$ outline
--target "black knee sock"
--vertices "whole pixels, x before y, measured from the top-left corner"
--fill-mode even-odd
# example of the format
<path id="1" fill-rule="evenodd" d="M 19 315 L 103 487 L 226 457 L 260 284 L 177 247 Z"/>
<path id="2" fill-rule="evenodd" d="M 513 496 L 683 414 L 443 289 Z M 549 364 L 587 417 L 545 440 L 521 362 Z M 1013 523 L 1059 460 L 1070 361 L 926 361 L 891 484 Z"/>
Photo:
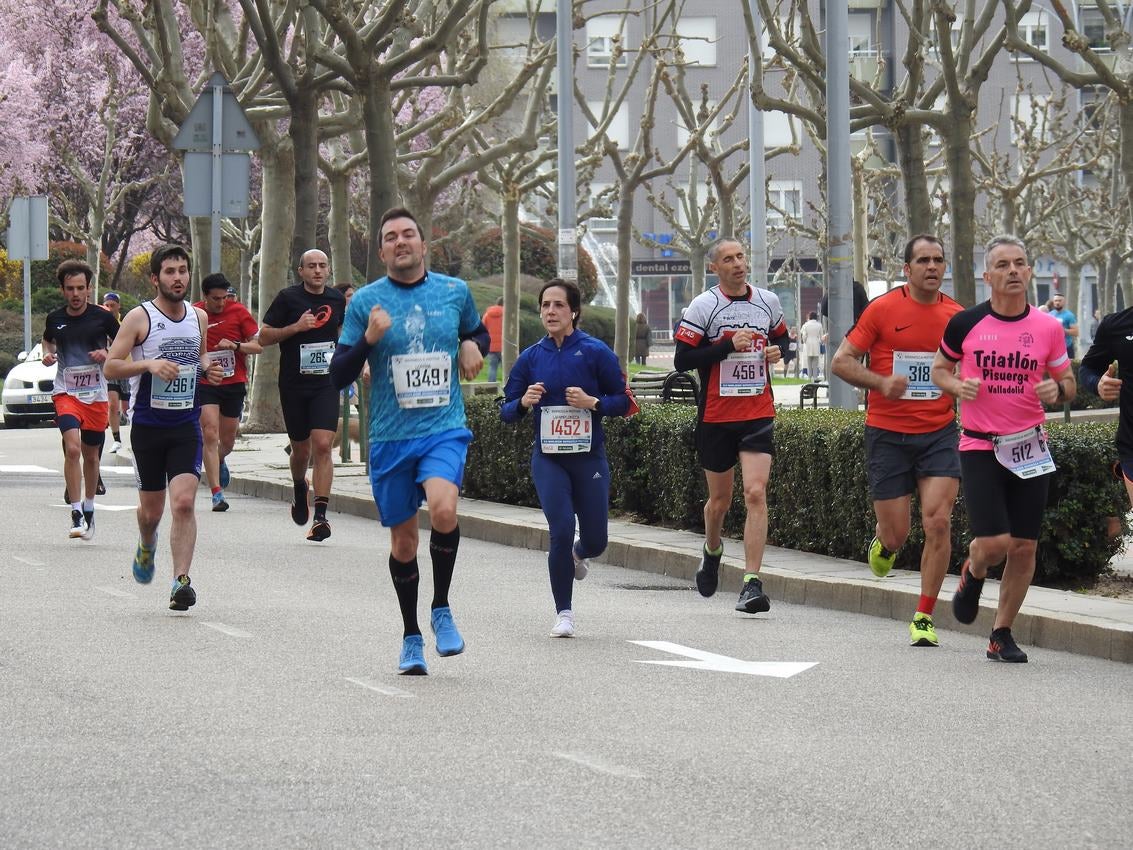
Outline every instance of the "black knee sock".
<path id="1" fill-rule="evenodd" d="M 460 537 L 459 525 L 445 534 L 432 529 L 430 540 L 430 554 L 433 566 L 434 588 L 433 609 L 448 606 L 448 594 L 453 574 Z"/>
<path id="2" fill-rule="evenodd" d="M 418 564 L 415 556 L 410 562 L 400 562 L 391 555 L 389 559 L 389 567 L 391 576 L 397 596 L 403 620 L 404 630 L 404 636 L 421 635 L 416 612 L 418 595 L 419 577 Z"/>
<path id="3" fill-rule="evenodd" d="M 314 500 L 314 518 L 317 520 L 326 520 L 326 512 L 329 502 L 329 496 L 316 496 Z"/>

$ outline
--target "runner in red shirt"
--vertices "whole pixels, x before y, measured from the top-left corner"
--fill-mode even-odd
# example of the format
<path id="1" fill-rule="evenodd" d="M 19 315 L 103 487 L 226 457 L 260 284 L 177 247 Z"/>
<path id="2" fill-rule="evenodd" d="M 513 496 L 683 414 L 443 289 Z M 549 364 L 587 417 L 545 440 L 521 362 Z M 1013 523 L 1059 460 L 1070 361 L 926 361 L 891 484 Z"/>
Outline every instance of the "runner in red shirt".
<path id="1" fill-rule="evenodd" d="M 946 267 L 943 244 L 935 235 L 921 234 L 910 239 L 904 251 L 906 284 L 870 302 L 833 357 L 830 369 L 849 384 L 869 390 L 866 424 L 867 474 L 877 522 L 875 535 L 866 552 L 869 565 L 878 578 L 888 574 L 910 531 L 912 493 L 918 492 L 925 539 L 920 565 L 921 593 L 909 631 L 913 646 L 937 646 L 939 642 L 933 624 L 934 607 L 951 557 L 951 515 L 959 487 L 960 468 L 953 400 L 930 382 L 931 364 L 949 318 L 962 310 L 961 305 L 940 291 Z M 861 361 L 869 354 L 869 367 Z"/>
<path id="2" fill-rule="evenodd" d="M 246 355 L 262 353 L 258 338 L 258 325 L 247 309 L 237 301 L 227 299 L 230 283 L 221 272 L 206 276 L 202 282 L 203 300 L 194 305 L 206 311 L 208 320 L 207 347 L 211 361 L 221 363 L 224 376 L 219 385 L 199 384 L 200 418 L 203 440 L 203 464 L 212 495 L 212 511 L 221 513 L 229 508 L 222 489 L 229 484 L 229 474 L 225 460 L 233 448 L 245 400 L 247 379 Z"/>
<path id="3" fill-rule="evenodd" d="M 696 296 L 685 311 L 676 333 L 675 369 L 685 371 L 696 367 L 701 378 L 695 446 L 707 480 L 708 496 L 704 509 L 706 538 L 696 581 L 701 596 L 711 597 L 717 589 L 719 565 L 723 552 L 721 534 L 723 521 L 732 501 L 734 466 L 740 461 L 747 515 L 744 532 L 745 578 L 736 610 L 752 614 L 770 610 L 759 576 L 767 534 L 766 489 L 772 463 L 774 406 L 769 366 L 779 361 L 790 338 L 778 297 L 772 292 L 748 284 L 748 266 L 743 247 L 734 238 L 718 239 L 708 250 L 709 270 L 718 276 L 720 284 Z"/>

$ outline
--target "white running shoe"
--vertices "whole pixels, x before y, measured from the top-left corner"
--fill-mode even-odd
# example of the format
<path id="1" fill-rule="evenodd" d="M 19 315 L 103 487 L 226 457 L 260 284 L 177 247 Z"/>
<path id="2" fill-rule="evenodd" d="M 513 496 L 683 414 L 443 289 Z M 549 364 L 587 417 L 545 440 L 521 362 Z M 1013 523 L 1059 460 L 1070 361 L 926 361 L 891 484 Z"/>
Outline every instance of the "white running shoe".
<path id="1" fill-rule="evenodd" d="M 550 633 L 551 637 L 574 637 L 575 633 L 573 614 L 570 609 L 558 612 L 556 622 Z"/>
<path id="2" fill-rule="evenodd" d="M 574 577 L 576 581 L 581 581 L 588 575 L 590 561 L 586 558 L 580 558 L 577 553 L 574 547 L 578 542 L 577 539 L 572 547 L 572 554 L 574 561 Z"/>
<path id="3" fill-rule="evenodd" d="M 119 440 L 114 440 L 111 444 L 109 451 L 112 454 L 116 454 L 122 448 L 122 444 Z"/>

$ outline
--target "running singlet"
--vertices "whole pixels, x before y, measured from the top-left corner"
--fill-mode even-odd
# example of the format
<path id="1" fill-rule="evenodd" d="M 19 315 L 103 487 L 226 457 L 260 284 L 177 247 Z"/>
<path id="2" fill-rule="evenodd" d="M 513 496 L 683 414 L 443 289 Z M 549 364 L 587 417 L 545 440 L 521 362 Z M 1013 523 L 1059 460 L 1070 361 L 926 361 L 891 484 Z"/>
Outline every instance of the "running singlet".
<path id="1" fill-rule="evenodd" d="M 279 342 L 280 354 L 279 383 L 289 388 L 316 389 L 332 386 L 329 367 L 343 319 L 346 304 L 344 294 L 328 286 L 319 295 L 312 294 L 300 283 L 286 288 L 279 292 L 263 316 L 263 324 L 275 328 L 283 328 L 294 323 L 308 310 L 316 317 L 316 327 L 296 334 Z"/>
<path id="2" fill-rule="evenodd" d="M 1001 436 L 1015 434 L 1042 424 L 1045 420 L 1044 409 L 1033 388 L 1047 372 L 1060 371 L 1068 362 L 1062 326 L 1058 321 L 1028 305 L 1025 312 L 1015 317 L 1002 317 L 992 312 L 989 301 L 959 312 L 949 320 L 940 345 L 940 353 L 951 361 L 960 363 L 960 379 L 977 378 L 981 382 L 976 400 L 960 402 L 961 424 L 965 430 Z M 962 433 L 959 446 L 961 451 L 992 449 L 990 440 L 974 438 Z"/>
<path id="3" fill-rule="evenodd" d="M 732 299 L 717 286 L 698 295 L 689 305 L 675 335 L 676 340 L 692 346 L 712 345 L 744 329 L 753 333 L 752 351 L 731 353 L 727 358 L 700 371 L 704 422 L 731 422 L 774 417 L 774 406 L 769 372 L 763 353 L 771 338 L 785 337 L 788 333 L 779 299 L 773 292 L 748 285 L 746 295 Z"/>
<path id="4" fill-rule="evenodd" d="M 420 283 L 404 285 L 384 277 L 357 290 L 349 306 L 340 342 L 349 347 L 363 342 L 371 308 L 379 305 L 389 313 L 393 324 L 368 354 L 372 378 L 370 398 L 370 440 L 376 443 L 422 437 L 467 425 L 459 382 L 458 361 L 459 335 L 473 332 L 480 324 L 480 317 L 466 282 L 430 271 Z"/>
<path id="5" fill-rule="evenodd" d="M 247 382 L 246 355 L 230 350 L 219 350 L 217 346 L 222 339 L 240 342 L 254 337 L 258 332 L 258 325 L 245 306 L 237 302 L 227 302 L 219 314 L 209 313 L 203 301 L 193 305 L 206 311 L 207 320 L 207 351 L 211 352 L 210 362 L 220 362 L 224 370 L 224 376 L 220 385 L 242 384 Z"/>
<path id="6" fill-rule="evenodd" d="M 955 418 L 953 399 L 931 383 L 931 365 L 949 319 L 963 309 L 959 303 L 940 292 L 932 304 L 922 304 L 911 297 L 907 284 L 892 290 L 870 302 L 856 323 L 846 335 L 846 339 L 859 350 L 869 352 L 869 371 L 885 376 L 901 373 L 909 378 L 908 388 L 900 400 L 892 401 L 876 390 L 869 390 L 866 422 L 869 426 L 909 434 L 929 433 L 948 426 Z"/>
<path id="7" fill-rule="evenodd" d="M 147 372 L 131 377 L 131 397 L 130 416 L 131 424 L 171 427 L 198 420 L 200 414 L 195 395 L 200 365 L 201 331 L 197 313 L 188 303 L 184 301 L 185 315 L 179 320 L 172 319 L 160 311 L 151 300 L 139 305 L 145 310 L 149 323 L 149 331 L 143 340 L 132 348 L 131 357 L 134 362 L 151 359 L 166 359 L 180 364 L 180 374 L 169 382 Z"/>
<path id="8" fill-rule="evenodd" d="M 55 345 L 58 364 L 52 394 L 69 394 L 85 404 L 108 401 L 107 388 L 101 365 L 92 360 L 89 353 L 93 350 L 104 349 L 117 333 L 118 323 L 111 314 L 97 305 L 87 304 L 79 316 L 69 315 L 66 306 L 53 311 L 46 317 L 43 339 Z"/>

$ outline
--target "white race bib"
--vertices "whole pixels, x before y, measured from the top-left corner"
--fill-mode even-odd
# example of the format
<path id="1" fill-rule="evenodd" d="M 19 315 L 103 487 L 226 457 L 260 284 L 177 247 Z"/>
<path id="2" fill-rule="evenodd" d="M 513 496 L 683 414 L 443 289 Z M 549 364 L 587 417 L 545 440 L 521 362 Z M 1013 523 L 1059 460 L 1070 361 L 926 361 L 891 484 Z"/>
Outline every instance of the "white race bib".
<path id="1" fill-rule="evenodd" d="M 747 396 L 762 395 L 767 384 L 764 351 L 731 352 L 720 364 L 718 375 L 718 390 L 720 396 Z"/>
<path id="2" fill-rule="evenodd" d="M 335 347 L 334 341 L 300 344 L 299 371 L 301 375 L 325 375 L 329 374 L 331 358 Z"/>
<path id="3" fill-rule="evenodd" d="M 893 351 L 893 375 L 905 375 L 908 380 L 907 389 L 900 399 L 911 400 L 934 400 L 940 398 L 943 392 L 931 382 L 931 369 L 934 356 L 933 352 L 915 352 Z"/>
<path id="4" fill-rule="evenodd" d="M 198 367 L 194 365 L 178 365 L 178 376 L 168 382 L 156 376 L 152 376 L 150 406 L 155 409 L 168 410 L 183 410 L 192 408 L 194 403 Z"/>
<path id="5" fill-rule="evenodd" d="M 391 362 L 395 393 L 399 407 L 406 409 L 446 406 L 450 400 L 452 372 L 452 358 L 445 352 L 431 352 L 391 356 Z"/>
<path id="6" fill-rule="evenodd" d="M 1056 466 L 1050 454 L 1047 436 L 1040 425 L 1011 435 L 997 436 L 992 440 L 997 460 L 1001 465 L 1023 480 L 1056 471 Z"/>
<path id="7" fill-rule="evenodd" d="M 543 453 L 548 454 L 590 452 L 592 437 L 592 416 L 589 410 L 565 406 L 547 406 L 541 408 L 540 431 L 540 447 Z"/>
<path id="8" fill-rule="evenodd" d="M 220 365 L 222 369 L 222 378 L 234 377 L 236 362 L 236 351 L 226 349 L 213 351 L 209 355 L 211 364 Z"/>
<path id="9" fill-rule="evenodd" d="M 67 367 L 63 370 L 64 376 L 64 385 L 66 393 L 75 397 L 81 401 L 87 401 L 94 398 L 98 395 L 102 383 L 101 376 L 101 367 L 97 364 L 89 364 L 87 365 Z"/>

